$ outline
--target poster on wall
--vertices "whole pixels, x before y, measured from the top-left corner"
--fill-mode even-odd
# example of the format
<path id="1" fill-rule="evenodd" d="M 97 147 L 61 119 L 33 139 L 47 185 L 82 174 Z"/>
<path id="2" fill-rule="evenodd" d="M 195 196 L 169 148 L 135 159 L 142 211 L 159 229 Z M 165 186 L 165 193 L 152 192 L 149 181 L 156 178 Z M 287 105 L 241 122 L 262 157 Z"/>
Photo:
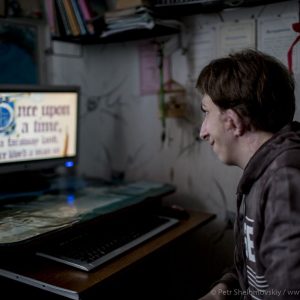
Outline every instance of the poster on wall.
<path id="1" fill-rule="evenodd" d="M 142 96 L 149 95 L 153 95 L 158 93 L 160 88 L 160 79 L 159 60 L 158 47 L 154 44 L 145 42 L 140 44 L 138 49 L 139 53 L 140 80 L 140 93 Z M 169 81 L 171 76 L 170 71 L 170 57 L 164 57 L 163 62 L 163 82 Z"/>
<path id="2" fill-rule="evenodd" d="M 228 55 L 230 53 L 239 51 L 245 48 L 250 48 L 255 49 L 256 45 L 255 42 L 256 24 L 254 19 L 247 20 L 241 20 L 230 22 L 224 22 L 219 24 L 219 33 L 218 54 L 220 57 Z"/>
<path id="3" fill-rule="evenodd" d="M 32 23 L 9 21 L 4 19 L 0 21 L 0 84 L 40 84 L 39 59 L 39 39 L 38 26 Z"/>
<path id="4" fill-rule="evenodd" d="M 274 56 L 280 60 L 288 67 L 287 57 L 287 53 L 289 48 L 297 36 L 297 32 L 293 31 L 292 24 L 298 22 L 298 16 L 297 12 L 290 14 L 285 14 L 279 15 L 273 18 L 267 17 L 258 19 L 258 49 L 271 55 Z M 299 69 L 300 59 L 300 50 L 298 44 L 293 54 L 293 63 L 294 67 L 293 69 L 294 73 L 300 73 L 300 67 Z"/>
<path id="5" fill-rule="evenodd" d="M 188 60 L 190 73 L 190 76 L 193 82 L 194 87 L 198 76 L 200 72 L 207 63 L 208 62 L 216 57 L 216 47 L 217 49 L 216 43 L 217 27 L 213 24 L 194 24 L 192 28 L 192 32 L 193 34 L 190 39 L 189 45 L 189 49 L 187 53 Z"/>

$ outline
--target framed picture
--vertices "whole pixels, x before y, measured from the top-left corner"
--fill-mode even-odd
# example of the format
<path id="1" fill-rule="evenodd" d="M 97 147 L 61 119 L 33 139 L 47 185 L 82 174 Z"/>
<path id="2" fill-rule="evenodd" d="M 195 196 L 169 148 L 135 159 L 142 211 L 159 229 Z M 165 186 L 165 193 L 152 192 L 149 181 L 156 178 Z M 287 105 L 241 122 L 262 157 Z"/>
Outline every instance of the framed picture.
<path id="1" fill-rule="evenodd" d="M 41 47 L 41 34 L 38 23 L 4 19 L 0 19 L 0 84 L 39 84 L 41 79 L 41 73 L 40 64 L 42 52 Z"/>

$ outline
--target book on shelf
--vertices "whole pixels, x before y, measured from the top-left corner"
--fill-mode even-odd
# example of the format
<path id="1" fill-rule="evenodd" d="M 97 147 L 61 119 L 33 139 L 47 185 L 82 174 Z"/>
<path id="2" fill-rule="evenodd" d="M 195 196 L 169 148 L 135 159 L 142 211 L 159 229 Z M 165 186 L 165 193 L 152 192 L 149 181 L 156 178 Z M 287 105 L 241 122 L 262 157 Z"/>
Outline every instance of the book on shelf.
<path id="1" fill-rule="evenodd" d="M 57 21 L 56 18 L 56 11 L 55 2 L 52 0 L 45 0 L 45 7 L 47 19 L 48 24 L 52 35 L 58 35 Z"/>
<path id="2" fill-rule="evenodd" d="M 81 35 L 81 33 L 78 21 L 77 20 L 73 7 L 71 3 L 71 0 L 62 0 L 62 2 L 64 9 L 66 13 L 66 18 L 67 16 L 70 26 L 70 28 L 72 36 L 77 36 Z"/>
<path id="3" fill-rule="evenodd" d="M 77 0 L 71 0 L 71 5 L 73 9 L 75 16 L 76 19 L 79 27 L 80 33 L 82 35 L 88 34 L 89 32 L 86 24 L 85 23 L 83 15 L 80 9 L 79 4 Z"/>
<path id="4" fill-rule="evenodd" d="M 107 1 L 101 0 L 103 1 L 95 0 L 85 0 L 88 7 L 91 15 L 91 20 L 89 21 L 93 24 L 94 30 L 94 34 L 99 35 L 102 31 L 105 25 L 104 22 L 104 14 L 108 9 Z"/>
<path id="5" fill-rule="evenodd" d="M 47 14 L 50 31 L 54 37 L 79 38 L 85 36 L 106 37 L 118 33 L 142 29 L 151 30 L 157 25 L 168 28 L 175 29 L 180 29 L 179 21 L 174 20 L 160 19 L 155 16 L 149 6 L 140 5 L 123 9 L 107 10 L 107 5 L 102 3 L 104 1 L 92 0 L 44 0 L 45 6 L 47 9 Z"/>
<path id="6" fill-rule="evenodd" d="M 78 2 L 79 9 L 83 18 L 84 24 L 85 22 L 88 33 L 93 34 L 95 33 L 95 31 L 94 27 L 92 23 L 92 19 L 93 19 L 91 11 L 86 1 L 87 0 L 77 0 Z"/>
<path id="7" fill-rule="evenodd" d="M 72 34 L 70 22 L 67 16 L 67 13 L 63 4 L 63 0 L 55 0 L 55 10 L 57 14 L 56 17 L 57 22 L 58 26 L 58 31 L 59 35 L 64 36 L 72 36 Z"/>
<path id="8" fill-rule="evenodd" d="M 44 0 L 47 16 L 50 31 L 53 36 L 72 37 L 76 37 L 83 36 L 95 33 L 93 22 L 93 17 L 88 4 L 87 0 Z"/>

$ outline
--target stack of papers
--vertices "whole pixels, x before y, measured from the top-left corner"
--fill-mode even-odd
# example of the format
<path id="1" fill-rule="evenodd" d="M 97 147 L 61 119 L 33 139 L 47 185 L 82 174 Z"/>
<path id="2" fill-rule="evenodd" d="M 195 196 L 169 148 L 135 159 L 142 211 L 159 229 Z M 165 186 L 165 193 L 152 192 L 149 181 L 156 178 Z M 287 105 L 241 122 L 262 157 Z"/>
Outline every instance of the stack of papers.
<path id="1" fill-rule="evenodd" d="M 140 6 L 121 10 L 110 11 L 105 13 L 105 17 L 106 29 L 102 32 L 101 37 L 106 37 L 118 33 L 132 30 L 145 29 L 150 30 L 154 28 L 156 24 L 162 25 L 173 28 L 178 29 L 180 28 L 180 22 L 175 20 L 170 20 L 158 19 L 154 17 L 152 11 L 148 8 L 144 6 Z"/>

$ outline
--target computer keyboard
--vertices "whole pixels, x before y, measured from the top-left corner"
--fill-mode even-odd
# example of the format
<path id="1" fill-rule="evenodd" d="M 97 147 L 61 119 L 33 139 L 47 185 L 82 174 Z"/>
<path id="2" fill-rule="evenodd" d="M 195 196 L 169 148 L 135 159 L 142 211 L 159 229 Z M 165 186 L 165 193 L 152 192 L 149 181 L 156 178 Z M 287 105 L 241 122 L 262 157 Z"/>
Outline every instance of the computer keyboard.
<path id="1" fill-rule="evenodd" d="M 102 226 L 99 231 L 93 230 L 92 232 L 86 231 L 68 238 L 48 248 L 39 250 L 36 254 L 40 256 L 66 264 L 85 271 L 90 271 L 108 261 L 164 231 L 179 222 L 177 219 L 162 216 L 152 215 L 148 215 L 141 218 L 130 219 L 130 221 L 122 222 L 116 226 L 108 227 L 104 230 Z"/>

